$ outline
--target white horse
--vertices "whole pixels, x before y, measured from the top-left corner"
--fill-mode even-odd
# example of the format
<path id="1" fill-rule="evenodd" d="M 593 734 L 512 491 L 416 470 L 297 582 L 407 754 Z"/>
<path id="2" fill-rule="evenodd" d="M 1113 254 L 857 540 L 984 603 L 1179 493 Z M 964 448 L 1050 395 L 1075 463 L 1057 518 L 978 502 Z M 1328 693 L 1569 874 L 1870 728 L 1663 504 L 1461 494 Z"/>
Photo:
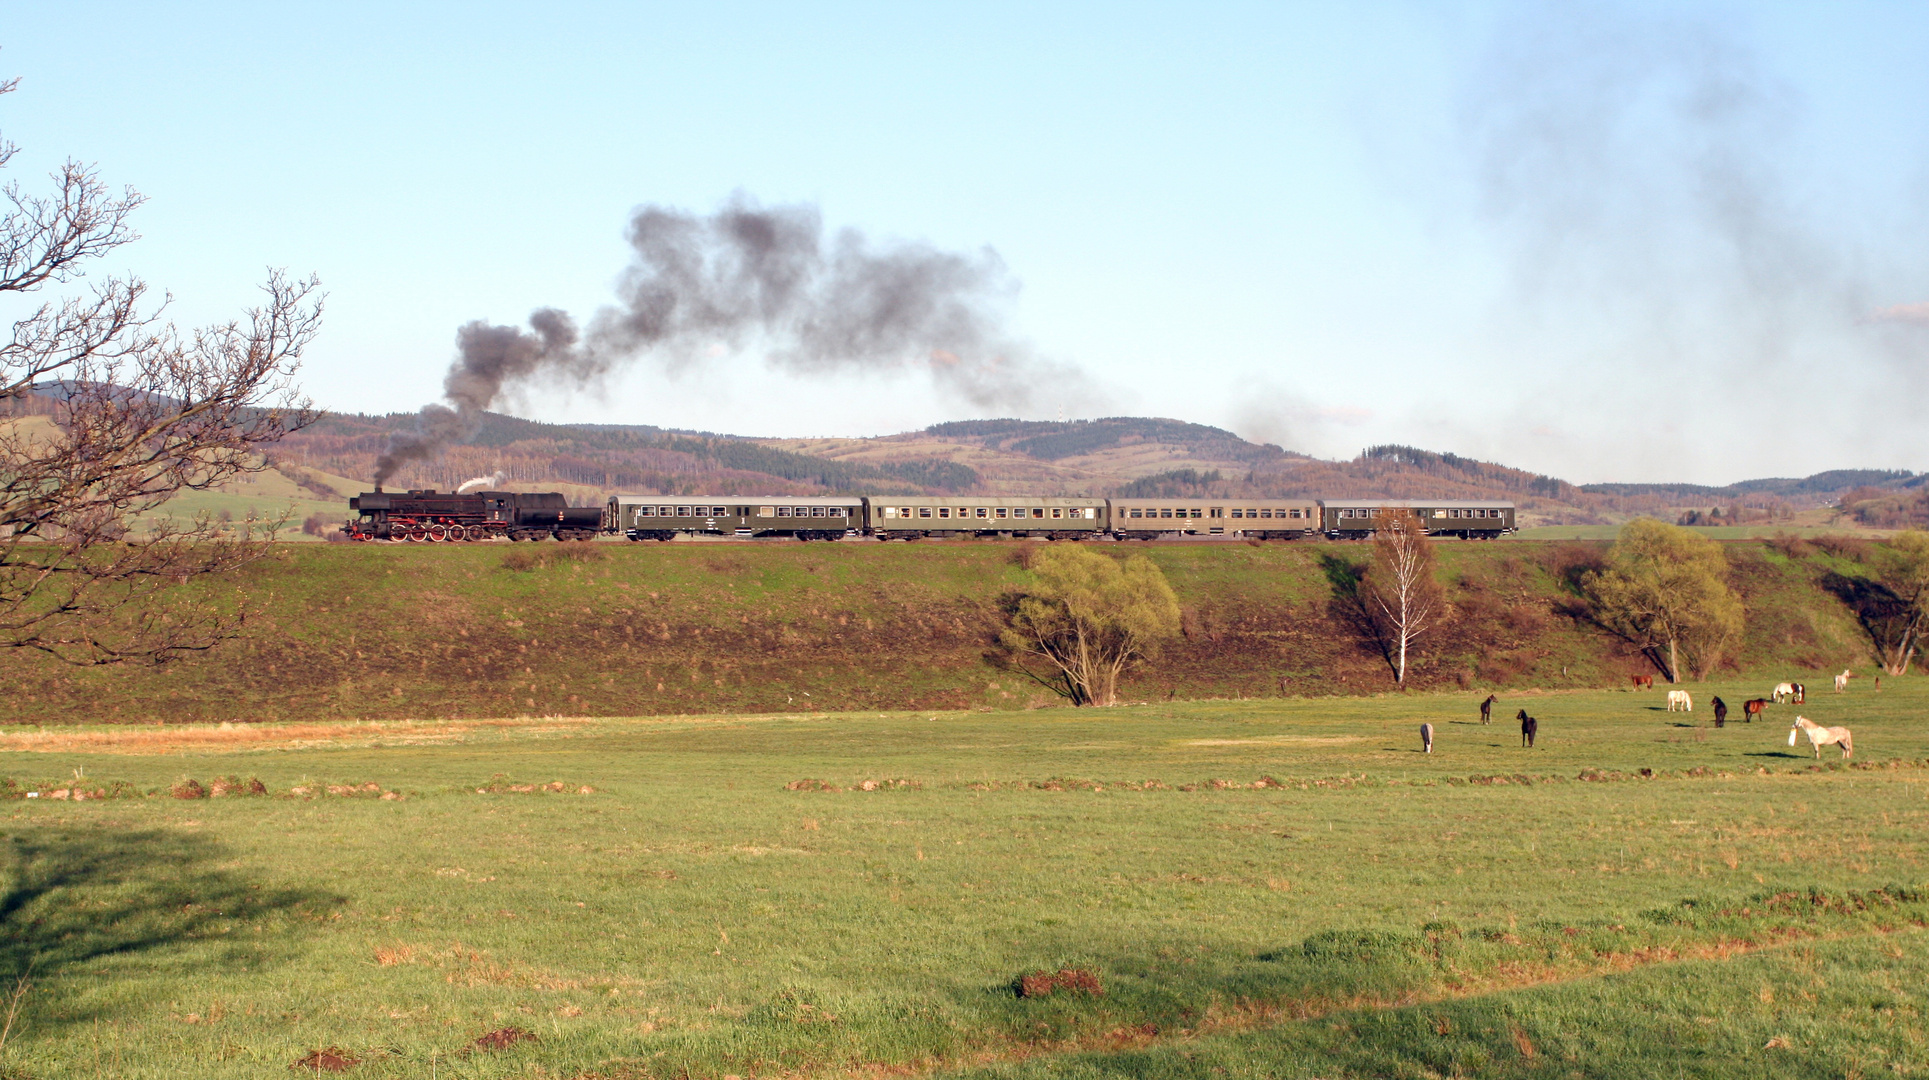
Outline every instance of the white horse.
<path id="1" fill-rule="evenodd" d="M 1775 704 L 1783 704 L 1785 699 L 1793 699 L 1795 692 L 1793 684 L 1789 682 L 1781 682 L 1771 692 L 1771 698 Z"/>
<path id="2" fill-rule="evenodd" d="M 1820 745 L 1835 744 L 1841 747 L 1844 759 L 1851 757 L 1853 750 L 1852 736 L 1849 729 L 1842 727 L 1833 727 L 1825 728 L 1803 717 L 1798 715 L 1790 732 L 1789 743 L 1791 747 L 1795 745 L 1798 733 L 1806 733 L 1815 750 L 1815 756 L 1819 759 Z"/>
<path id="3" fill-rule="evenodd" d="M 1844 672 L 1834 677 L 1834 689 L 1839 692 L 1847 690 L 1848 680 L 1852 677 L 1852 673 L 1849 669 L 1845 669 Z"/>
<path id="4" fill-rule="evenodd" d="M 1693 706 L 1689 692 L 1682 690 L 1669 690 L 1667 696 L 1667 705 L 1670 712 L 1677 711 L 1677 706 L 1683 711 L 1692 712 Z"/>

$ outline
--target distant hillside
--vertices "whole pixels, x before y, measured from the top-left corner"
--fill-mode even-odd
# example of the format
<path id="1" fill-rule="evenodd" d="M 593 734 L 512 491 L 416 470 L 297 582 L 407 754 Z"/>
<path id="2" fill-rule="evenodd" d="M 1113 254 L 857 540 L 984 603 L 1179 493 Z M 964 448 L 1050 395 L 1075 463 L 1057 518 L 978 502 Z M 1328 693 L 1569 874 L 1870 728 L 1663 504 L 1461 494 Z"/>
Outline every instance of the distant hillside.
<path id="1" fill-rule="evenodd" d="M 1410 498 L 1508 498 L 1520 504 L 1525 524 L 1610 525 L 1637 515 L 1715 523 L 1839 520 L 1868 528 L 1929 522 L 1929 476 L 1898 470 L 1835 470 L 1801 478 L 1764 478 L 1720 486 L 1681 484 L 1571 484 L 1558 478 L 1453 454 L 1400 445 L 1374 445 L 1348 461 L 1323 460 L 1242 438 L 1231 431 L 1169 418 L 1116 417 L 1058 422 L 999 419 L 951 422 L 893 436 L 855 439 L 765 439 L 640 425 L 551 424 L 486 413 L 472 439 L 439 458 L 398 475 L 391 486 L 451 488 L 468 479 L 501 471 L 510 487 L 561 489 L 581 503 L 615 492 L 727 495 L 842 492 Z M 342 477 L 366 477 L 391 435 L 414 425 L 414 414 L 338 414 L 287 440 L 275 453 L 280 461 Z"/>

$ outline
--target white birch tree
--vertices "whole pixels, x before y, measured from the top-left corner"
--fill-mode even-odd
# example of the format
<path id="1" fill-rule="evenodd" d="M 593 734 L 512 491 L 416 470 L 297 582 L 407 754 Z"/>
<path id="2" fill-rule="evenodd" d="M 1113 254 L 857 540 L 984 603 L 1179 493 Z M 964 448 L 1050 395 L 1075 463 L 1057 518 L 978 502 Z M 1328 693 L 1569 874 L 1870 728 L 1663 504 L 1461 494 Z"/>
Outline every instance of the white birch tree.
<path id="1" fill-rule="evenodd" d="M 1445 597 L 1435 577 L 1434 552 L 1420 519 L 1403 508 L 1381 508 L 1374 534 L 1374 559 L 1366 580 L 1369 610 L 1383 628 L 1385 642 L 1398 684 L 1404 685 L 1409 655 L 1416 642 L 1436 625 L 1445 612 Z"/>

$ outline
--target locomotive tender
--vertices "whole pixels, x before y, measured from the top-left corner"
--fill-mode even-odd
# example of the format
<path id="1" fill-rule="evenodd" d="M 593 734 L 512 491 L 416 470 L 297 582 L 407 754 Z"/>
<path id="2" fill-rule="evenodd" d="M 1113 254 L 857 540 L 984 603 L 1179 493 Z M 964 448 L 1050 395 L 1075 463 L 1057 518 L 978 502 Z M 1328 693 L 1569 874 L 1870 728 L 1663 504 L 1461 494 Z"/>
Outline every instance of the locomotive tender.
<path id="1" fill-rule="evenodd" d="M 563 494 L 490 491 L 447 493 L 430 489 L 393 493 L 378 491 L 349 498 L 349 509 L 358 515 L 347 522 L 343 531 L 352 540 L 391 540 L 416 542 L 475 541 L 502 537 L 513 541 L 538 540 L 552 536 L 559 540 L 591 540 L 604 526 L 604 512 L 598 507 L 569 507 Z"/>

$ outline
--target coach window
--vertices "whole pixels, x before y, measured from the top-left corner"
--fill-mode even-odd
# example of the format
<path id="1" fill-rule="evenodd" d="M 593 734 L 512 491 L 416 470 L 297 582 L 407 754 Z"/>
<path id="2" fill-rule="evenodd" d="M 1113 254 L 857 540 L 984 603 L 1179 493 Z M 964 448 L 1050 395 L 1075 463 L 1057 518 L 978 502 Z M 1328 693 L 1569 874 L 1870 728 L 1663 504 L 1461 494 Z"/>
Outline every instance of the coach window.
<path id="1" fill-rule="evenodd" d="M 1212 518 L 1225 518 L 1224 508 L 1215 507 L 1210 509 L 1208 516 Z"/>
<path id="2" fill-rule="evenodd" d="M 1063 509 L 1061 508 L 1055 507 L 1051 509 L 1050 517 L 1054 519 L 1063 519 Z"/>
<path id="3" fill-rule="evenodd" d="M 640 506 L 636 508 L 636 517 L 647 517 L 654 516 L 654 508 L 649 506 Z"/>
<path id="4" fill-rule="evenodd" d="M 918 516 L 921 518 L 928 518 L 932 517 L 932 508 L 928 507 L 918 507 Z"/>
<path id="5" fill-rule="evenodd" d="M 756 516 L 762 518 L 769 518 L 775 516 L 775 508 L 772 506 L 759 506 L 756 512 Z"/>
<path id="6" fill-rule="evenodd" d="M 1088 507 L 1083 509 L 1083 518 L 1090 520 L 1096 520 L 1097 514 L 1097 507 Z"/>
<path id="7" fill-rule="evenodd" d="M 776 516 L 781 517 L 791 517 L 791 508 L 787 506 L 781 506 L 776 508 Z"/>
<path id="8" fill-rule="evenodd" d="M 882 507 L 882 516 L 886 518 L 896 518 L 899 510 L 895 507 Z"/>
<path id="9" fill-rule="evenodd" d="M 951 510 L 947 507 L 939 507 L 937 513 L 937 517 L 947 519 L 951 517 Z"/>

